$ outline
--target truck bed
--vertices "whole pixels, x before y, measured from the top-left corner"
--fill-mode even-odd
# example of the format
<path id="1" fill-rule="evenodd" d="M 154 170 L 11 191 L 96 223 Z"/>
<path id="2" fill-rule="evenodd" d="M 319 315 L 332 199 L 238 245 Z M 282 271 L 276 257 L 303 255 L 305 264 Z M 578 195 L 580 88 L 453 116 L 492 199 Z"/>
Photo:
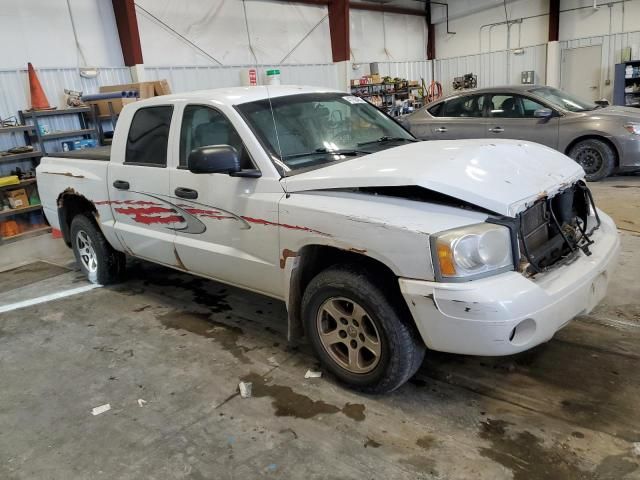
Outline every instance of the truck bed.
<path id="1" fill-rule="evenodd" d="M 75 150 L 71 151 L 52 154 L 52 156 L 60 158 L 79 159 L 83 159 L 105 161 L 110 161 L 110 156 L 111 146 L 102 146 L 100 147 L 83 149 L 81 150 Z"/>

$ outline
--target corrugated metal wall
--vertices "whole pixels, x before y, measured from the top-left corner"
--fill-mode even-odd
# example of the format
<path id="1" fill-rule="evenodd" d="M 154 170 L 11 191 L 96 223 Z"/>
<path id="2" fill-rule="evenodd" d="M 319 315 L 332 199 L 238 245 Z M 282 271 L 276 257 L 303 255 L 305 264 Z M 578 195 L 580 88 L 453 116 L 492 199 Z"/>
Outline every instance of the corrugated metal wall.
<path id="1" fill-rule="evenodd" d="M 454 78 L 469 73 L 475 73 L 478 78 L 478 88 L 516 83 L 520 83 L 520 71 L 534 70 L 537 83 L 544 83 L 546 74 L 546 45 L 538 45 L 523 48 L 524 54 L 516 55 L 505 50 L 487 53 L 436 60 L 436 77 L 442 83 L 444 94 L 453 93 L 452 82 Z M 509 73 L 507 70 L 509 62 Z"/>
<path id="2" fill-rule="evenodd" d="M 189 91 L 241 85 L 241 72 L 253 67 L 249 65 L 242 66 L 182 66 L 160 67 L 145 67 L 145 73 L 148 80 L 167 79 L 173 91 L 177 93 Z M 340 82 L 337 65 L 331 64 L 297 64 L 295 65 L 262 65 L 257 67 L 259 84 L 263 84 L 265 71 L 274 68 L 281 70 L 281 83 L 317 86 L 336 88 L 343 88 L 344 82 Z"/>

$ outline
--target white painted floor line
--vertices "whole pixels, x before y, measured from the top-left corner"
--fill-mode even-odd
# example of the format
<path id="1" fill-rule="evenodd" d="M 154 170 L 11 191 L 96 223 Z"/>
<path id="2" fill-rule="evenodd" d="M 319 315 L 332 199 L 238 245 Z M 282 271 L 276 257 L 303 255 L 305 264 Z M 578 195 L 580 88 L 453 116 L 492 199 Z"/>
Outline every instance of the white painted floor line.
<path id="1" fill-rule="evenodd" d="M 58 292 L 31 299 L 18 302 L 6 305 L 0 305 L 0 313 L 3 313 L 39 304 L 48 302 L 67 297 L 82 293 L 101 287 L 101 285 L 95 284 L 91 284 Z"/>

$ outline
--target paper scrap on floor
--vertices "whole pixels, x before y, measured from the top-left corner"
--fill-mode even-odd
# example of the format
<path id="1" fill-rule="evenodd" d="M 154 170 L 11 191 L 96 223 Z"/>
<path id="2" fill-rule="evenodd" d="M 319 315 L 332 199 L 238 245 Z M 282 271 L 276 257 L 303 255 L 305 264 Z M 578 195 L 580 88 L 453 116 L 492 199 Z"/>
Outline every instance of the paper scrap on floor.
<path id="1" fill-rule="evenodd" d="M 110 404 L 105 404 L 100 406 L 99 406 L 92 409 L 92 415 L 96 416 L 101 414 L 110 410 L 111 408 Z"/>

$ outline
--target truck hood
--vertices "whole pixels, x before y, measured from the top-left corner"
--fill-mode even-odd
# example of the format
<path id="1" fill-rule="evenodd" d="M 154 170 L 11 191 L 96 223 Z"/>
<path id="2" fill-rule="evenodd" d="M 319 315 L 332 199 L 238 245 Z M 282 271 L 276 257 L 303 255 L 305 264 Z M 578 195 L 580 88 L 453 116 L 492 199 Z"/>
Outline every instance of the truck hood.
<path id="1" fill-rule="evenodd" d="M 343 161 L 329 166 L 283 178 L 283 186 L 288 193 L 320 190 L 393 186 L 417 186 L 455 198 L 502 215 L 515 216 L 541 197 L 553 195 L 584 177 L 584 171 L 577 163 L 557 151 L 541 145 L 524 141 L 479 139 L 475 140 L 431 141 L 414 143 Z"/>

